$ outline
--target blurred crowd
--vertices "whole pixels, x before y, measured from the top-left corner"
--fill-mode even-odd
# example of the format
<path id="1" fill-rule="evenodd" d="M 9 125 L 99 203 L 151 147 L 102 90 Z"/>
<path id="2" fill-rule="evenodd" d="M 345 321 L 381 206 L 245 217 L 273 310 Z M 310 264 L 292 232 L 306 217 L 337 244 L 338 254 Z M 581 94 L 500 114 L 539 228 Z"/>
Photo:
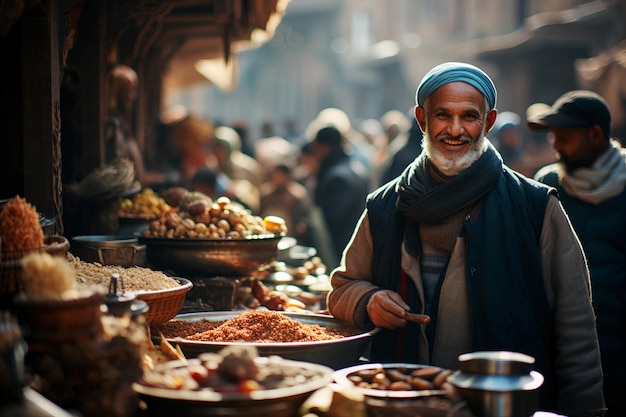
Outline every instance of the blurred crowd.
<path id="1" fill-rule="evenodd" d="M 211 197 L 226 196 L 242 204 L 255 214 L 280 216 L 285 219 L 290 234 L 302 245 L 315 247 L 323 261 L 330 267 L 336 267 L 364 208 L 367 194 L 398 176 L 422 152 L 422 133 L 410 108 L 405 111 L 391 109 L 377 118 L 352 121 L 346 112 L 338 108 L 324 108 L 306 126 L 299 126 L 292 120 L 264 122 L 256 135 L 245 120 L 220 121 L 194 114 L 181 105 L 174 106 L 161 113 L 154 149 L 146 149 L 142 153 L 132 128 L 132 115 L 137 96 L 137 75 L 132 68 L 117 64 L 108 73 L 108 116 L 104 127 L 106 151 L 105 163 L 109 164 L 119 158 L 130 159 L 135 167 L 137 190 L 148 187 L 158 192 L 173 187 L 183 187 L 191 191 L 199 191 Z M 488 136 L 509 166 L 530 177 L 541 167 L 554 161 L 554 154 L 544 134 L 531 132 L 516 113 L 502 112 Z M 69 199 L 64 202 L 68 235 L 89 233 L 112 234 L 117 223 L 116 200 L 76 203 Z"/>
<path id="2" fill-rule="evenodd" d="M 299 130 L 293 122 L 287 122 L 280 131 L 269 121 L 264 124 L 258 137 L 253 137 L 246 122 L 240 120 L 225 124 L 191 114 L 178 105 L 164 112 L 161 119 L 156 161 L 150 170 L 160 170 L 163 180 L 142 184 L 158 191 L 177 186 L 204 193 L 211 197 L 226 196 L 242 204 L 254 213 L 262 216 L 275 215 L 285 219 L 289 232 L 302 245 L 315 247 L 325 263 L 330 266 L 338 265 L 342 251 L 348 242 L 364 206 L 366 195 L 378 186 L 399 174 L 421 151 L 421 131 L 407 114 L 393 109 L 378 119 L 367 119 L 356 126 L 344 111 L 336 108 L 323 109 L 308 125 Z"/>
<path id="3" fill-rule="evenodd" d="M 315 247 L 326 264 L 332 267 L 337 265 L 363 210 L 367 194 L 400 174 L 422 151 L 422 134 L 411 111 L 390 110 L 379 117 L 354 122 L 341 108 L 325 108 L 316 117 L 300 129 L 290 120 L 277 129 L 271 121 L 265 122 L 258 136 L 254 137 L 245 121 L 237 120 L 227 124 L 194 115 L 181 106 L 176 106 L 162 113 L 156 150 L 156 163 L 147 169 L 162 172 L 161 181 L 143 184 L 158 191 L 173 186 L 181 186 L 194 191 L 200 191 L 214 198 L 224 195 L 244 205 L 254 213 L 261 215 L 276 215 L 285 218 L 290 234 L 301 244 Z M 519 115 L 505 111 L 490 137 L 502 154 L 504 161 L 531 178 L 537 169 L 553 160 L 553 153 L 544 137 L 539 140 L 527 140 Z"/>

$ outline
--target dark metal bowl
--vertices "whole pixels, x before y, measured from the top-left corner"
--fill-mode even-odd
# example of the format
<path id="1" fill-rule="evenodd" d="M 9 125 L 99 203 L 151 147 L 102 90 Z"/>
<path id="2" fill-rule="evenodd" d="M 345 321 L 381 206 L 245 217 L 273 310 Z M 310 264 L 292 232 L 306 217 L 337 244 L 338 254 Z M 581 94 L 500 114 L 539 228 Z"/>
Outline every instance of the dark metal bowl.
<path id="1" fill-rule="evenodd" d="M 282 359 L 279 364 L 292 372 L 302 370 L 311 371 L 318 375 L 299 385 L 282 388 L 254 391 L 250 393 L 222 393 L 206 390 L 199 391 L 191 390 L 178 390 L 152 387 L 138 383 L 133 384 L 133 388 L 147 404 L 147 410 L 151 416 L 202 416 L 289 417 L 296 415 L 298 409 L 308 396 L 331 382 L 332 369 L 318 364 L 292 361 Z M 196 359 L 191 359 L 187 363 L 179 361 L 171 361 L 156 366 L 155 370 L 162 370 L 166 372 L 168 368 L 185 366 L 189 363 L 200 362 Z M 269 358 L 256 358 L 256 363 L 260 365 Z"/>
<path id="2" fill-rule="evenodd" d="M 229 345 L 254 345 L 261 356 L 277 355 L 286 359 L 316 363 L 337 369 L 357 364 L 368 348 L 372 337 L 379 330 L 376 328 L 369 331 L 363 331 L 354 335 L 332 340 L 304 342 L 263 343 L 249 342 L 214 342 L 183 340 L 176 338 L 168 338 L 169 343 L 178 344 L 187 357 L 194 357 L 203 352 L 217 352 Z M 305 324 L 315 324 L 327 328 L 346 328 L 347 324 L 329 315 L 310 313 L 299 313 L 281 312 L 292 319 Z M 242 312 L 233 311 L 231 312 L 212 312 L 186 313 L 175 316 L 173 320 L 194 321 L 204 320 L 215 321 L 225 321 L 235 317 Z M 158 337 L 153 335 L 157 342 Z"/>
<path id="3" fill-rule="evenodd" d="M 147 262 L 154 268 L 173 271 L 177 276 L 184 276 L 190 278 L 225 276 L 230 277 L 242 277 L 247 276 L 270 264 L 278 258 L 278 243 L 283 236 L 269 234 L 245 239 L 210 239 L 188 238 L 157 238 L 138 236 L 139 243 L 146 245 L 146 254 Z"/>

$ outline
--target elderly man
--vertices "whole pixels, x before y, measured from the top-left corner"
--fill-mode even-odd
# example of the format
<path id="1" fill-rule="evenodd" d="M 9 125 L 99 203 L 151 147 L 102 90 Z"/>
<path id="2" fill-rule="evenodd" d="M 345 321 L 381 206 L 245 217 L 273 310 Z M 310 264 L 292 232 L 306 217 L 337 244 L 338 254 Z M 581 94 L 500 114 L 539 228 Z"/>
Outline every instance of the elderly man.
<path id="1" fill-rule="evenodd" d="M 505 350 L 521 352 L 535 357 L 536 367 L 546 378 L 540 392 L 539 408 L 574 416 L 603 416 L 602 376 L 594 316 L 590 299 L 589 276 L 581 246 L 553 189 L 514 172 L 504 165 L 498 153 L 485 137 L 496 120 L 496 90 L 490 78 L 476 66 L 460 63 L 446 63 L 436 67 L 424 76 L 417 90 L 415 116 L 423 133 L 423 151 L 398 179 L 372 192 L 339 267 L 332 272 L 332 289 L 328 298 L 329 311 L 338 318 L 361 326 L 374 325 L 383 328 L 373 339 L 370 360 L 383 362 L 398 361 L 436 365 L 454 369 L 458 367 L 458 355 L 472 351 Z M 426 326 L 404 320 L 407 311 L 430 315 L 431 321 Z"/>
<path id="2" fill-rule="evenodd" d="M 626 303 L 623 298 L 626 293 L 626 212 L 626 151 L 619 142 L 610 135 L 611 114 L 605 99 L 592 91 L 576 90 L 565 93 L 550 107 L 539 113 L 529 115 L 528 124 L 531 129 L 549 131 L 552 144 L 557 154 L 558 162 L 542 168 L 536 175 L 536 179 L 557 189 L 563 205 L 587 255 L 590 273 L 604 376 L 604 392 L 607 408 L 607 416 L 626 416 L 626 398 L 623 390 L 626 370 Z"/>

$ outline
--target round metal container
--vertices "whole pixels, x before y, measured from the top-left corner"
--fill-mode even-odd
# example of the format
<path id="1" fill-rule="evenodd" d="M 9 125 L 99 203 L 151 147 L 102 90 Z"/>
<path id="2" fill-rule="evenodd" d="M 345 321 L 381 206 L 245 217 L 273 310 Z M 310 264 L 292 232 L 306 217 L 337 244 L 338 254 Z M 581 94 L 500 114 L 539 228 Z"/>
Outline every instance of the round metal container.
<path id="1" fill-rule="evenodd" d="M 148 264 L 157 269 L 173 271 L 175 275 L 193 278 L 222 276 L 229 277 L 241 277 L 248 276 L 261 268 L 269 265 L 277 259 L 278 253 L 278 243 L 283 237 L 276 235 L 266 235 L 245 239 L 210 239 L 188 238 L 157 238 L 138 236 L 139 242 L 146 245 L 146 256 Z"/>
<path id="2" fill-rule="evenodd" d="M 378 328 L 368 331 L 363 331 L 354 335 L 337 339 L 306 342 L 261 343 L 251 342 L 217 342 L 184 340 L 177 338 L 166 338 L 170 343 L 179 345 L 187 357 L 194 357 L 201 353 L 208 352 L 217 352 L 227 346 L 244 344 L 255 346 L 261 356 L 277 355 L 283 358 L 293 360 L 311 362 L 337 369 L 358 364 L 362 355 L 366 352 L 373 335 L 378 332 Z M 281 312 L 292 319 L 305 324 L 315 324 L 327 328 L 337 328 L 346 327 L 346 324 L 329 315 L 300 313 Z M 232 312 L 208 312 L 179 314 L 172 320 L 195 321 L 201 320 L 218 321 L 225 321 L 233 318 L 242 312 L 230 311 Z M 153 340 L 157 343 L 160 338 L 153 334 Z"/>
<path id="3" fill-rule="evenodd" d="M 544 379 L 540 373 L 532 370 L 535 359 L 529 356 L 521 353 L 502 351 L 478 352 L 459 355 L 460 369 L 447 379 L 456 387 L 459 393 L 467 402 L 473 413 L 482 417 L 529 417 L 536 411 L 538 396 L 538 390 L 543 383 Z"/>
<path id="4" fill-rule="evenodd" d="M 71 238 L 72 246 L 72 253 L 87 262 L 97 262 L 103 265 L 114 265 L 126 267 L 137 266 L 142 266 L 145 264 L 146 250 L 146 245 L 139 245 L 136 237 L 121 235 L 86 235 L 82 236 L 76 236 Z"/>

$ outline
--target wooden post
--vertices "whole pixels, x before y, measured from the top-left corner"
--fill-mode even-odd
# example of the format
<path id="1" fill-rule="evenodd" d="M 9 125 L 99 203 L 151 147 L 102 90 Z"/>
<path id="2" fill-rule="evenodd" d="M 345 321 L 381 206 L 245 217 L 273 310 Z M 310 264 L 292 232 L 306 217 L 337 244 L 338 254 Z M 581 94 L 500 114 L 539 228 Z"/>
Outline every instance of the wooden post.
<path id="1" fill-rule="evenodd" d="M 25 198 L 35 206 L 38 211 L 57 220 L 57 227 L 61 227 L 61 188 L 60 165 L 61 156 L 60 137 L 60 73 L 58 5 L 57 0 L 51 0 L 45 3 L 46 11 L 41 7 L 33 6 L 24 13 L 21 20 L 23 82 L 22 87 L 22 106 L 24 186 Z"/>

